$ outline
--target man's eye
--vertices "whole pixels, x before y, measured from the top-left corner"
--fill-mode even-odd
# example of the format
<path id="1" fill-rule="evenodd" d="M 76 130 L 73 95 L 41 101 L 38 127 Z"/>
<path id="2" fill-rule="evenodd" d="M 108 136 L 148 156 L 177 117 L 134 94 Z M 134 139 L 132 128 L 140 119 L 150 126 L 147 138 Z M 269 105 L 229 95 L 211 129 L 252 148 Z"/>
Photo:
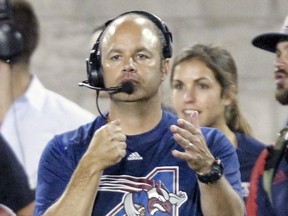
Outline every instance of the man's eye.
<path id="1" fill-rule="evenodd" d="M 138 54 L 138 58 L 141 59 L 147 59 L 147 56 L 143 54 Z"/>
<path id="2" fill-rule="evenodd" d="M 120 55 L 115 55 L 111 57 L 111 60 L 118 60 L 120 57 Z"/>

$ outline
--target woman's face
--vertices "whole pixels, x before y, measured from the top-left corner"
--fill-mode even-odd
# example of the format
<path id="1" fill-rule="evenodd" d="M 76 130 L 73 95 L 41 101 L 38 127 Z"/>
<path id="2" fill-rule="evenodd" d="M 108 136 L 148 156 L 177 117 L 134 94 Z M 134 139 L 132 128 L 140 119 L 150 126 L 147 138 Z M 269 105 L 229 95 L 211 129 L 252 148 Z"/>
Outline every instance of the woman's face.
<path id="1" fill-rule="evenodd" d="M 194 110 L 198 111 L 200 124 L 202 126 L 216 127 L 223 123 L 225 124 L 225 118 L 224 114 L 225 108 L 229 103 L 231 103 L 229 99 L 225 99 L 225 97 L 221 97 L 221 91 L 222 89 L 219 82 L 216 79 L 214 73 L 211 69 L 207 67 L 205 63 L 200 60 L 195 59 L 191 59 L 186 61 L 182 62 L 175 67 L 173 80 L 172 81 L 172 98 L 174 106 L 178 116 L 179 117 L 189 121 L 190 113 Z"/>

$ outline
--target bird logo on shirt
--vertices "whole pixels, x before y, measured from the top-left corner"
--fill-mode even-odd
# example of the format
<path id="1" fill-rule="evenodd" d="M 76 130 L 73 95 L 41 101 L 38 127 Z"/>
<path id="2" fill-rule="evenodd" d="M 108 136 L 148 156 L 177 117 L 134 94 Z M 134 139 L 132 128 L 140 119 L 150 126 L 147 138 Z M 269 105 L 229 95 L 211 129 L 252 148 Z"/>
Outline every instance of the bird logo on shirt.
<path id="1" fill-rule="evenodd" d="M 106 175 L 102 176 L 100 187 L 101 191 L 119 192 L 120 191 L 124 193 L 121 203 L 111 210 L 108 215 L 135 216 L 148 216 L 153 215 L 157 216 L 168 215 L 178 215 L 178 210 L 183 203 L 187 200 L 187 196 L 186 192 L 178 191 L 178 185 L 177 178 L 175 178 L 175 174 L 177 175 L 178 171 L 178 167 L 157 167 L 145 177 L 136 177 L 124 175 L 120 176 Z"/>

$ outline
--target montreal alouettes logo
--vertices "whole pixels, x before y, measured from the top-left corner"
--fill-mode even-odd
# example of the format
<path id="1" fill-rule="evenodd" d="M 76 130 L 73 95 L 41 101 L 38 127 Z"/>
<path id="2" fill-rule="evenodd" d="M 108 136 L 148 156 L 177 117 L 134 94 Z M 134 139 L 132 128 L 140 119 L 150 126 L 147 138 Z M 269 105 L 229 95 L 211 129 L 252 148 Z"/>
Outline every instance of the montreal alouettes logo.
<path id="1" fill-rule="evenodd" d="M 102 175 L 99 191 L 119 192 L 123 193 L 122 201 L 109 212 L 108 216 L 135 216 L 146 216 L 179 215 L 179 208 L 187 199 L 187 195 L 185 192 L 179 191 L 178 167 L 157 167 L 145 177 L 136 177 L 124 175 L 117 176 L 113 175 Z"/>

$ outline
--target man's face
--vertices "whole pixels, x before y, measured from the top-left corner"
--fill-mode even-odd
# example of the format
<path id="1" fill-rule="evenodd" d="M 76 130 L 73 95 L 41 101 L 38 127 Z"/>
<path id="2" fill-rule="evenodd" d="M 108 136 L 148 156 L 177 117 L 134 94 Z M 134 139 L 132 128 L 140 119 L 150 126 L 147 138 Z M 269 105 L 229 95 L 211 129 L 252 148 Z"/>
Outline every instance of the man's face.
<path id="1" fill-rule="evenodd" d="M 276 89 L 276 93 L 275 95 L 277 100 L 283 105 L 288 105 L 288 41 L 282 41 L 284 42 L 279 42 L 276 47 L 276 53 L 275 72 L 275 80 L 277 88 Z"/>
<path id="2" fill-rule="evenodd" d="M 134 84 L 135 90 L 132 95 L 128 95 L 123 93 L 112 95 L 112 98 L 117 99 L 131 101 L 148 98 L 157 94 L 161 83 L 167 75 L 168 68 L 163 67 L 163 62 L 161 56 L 162 51 L 159 37 L 154 25 L 151 21 L 136 15 L 129 15 L 118 19 L 110 25 L 104 35 L 101 46 L 103 73 L 106 87 L 116 86 L 128 80 Z"/>

